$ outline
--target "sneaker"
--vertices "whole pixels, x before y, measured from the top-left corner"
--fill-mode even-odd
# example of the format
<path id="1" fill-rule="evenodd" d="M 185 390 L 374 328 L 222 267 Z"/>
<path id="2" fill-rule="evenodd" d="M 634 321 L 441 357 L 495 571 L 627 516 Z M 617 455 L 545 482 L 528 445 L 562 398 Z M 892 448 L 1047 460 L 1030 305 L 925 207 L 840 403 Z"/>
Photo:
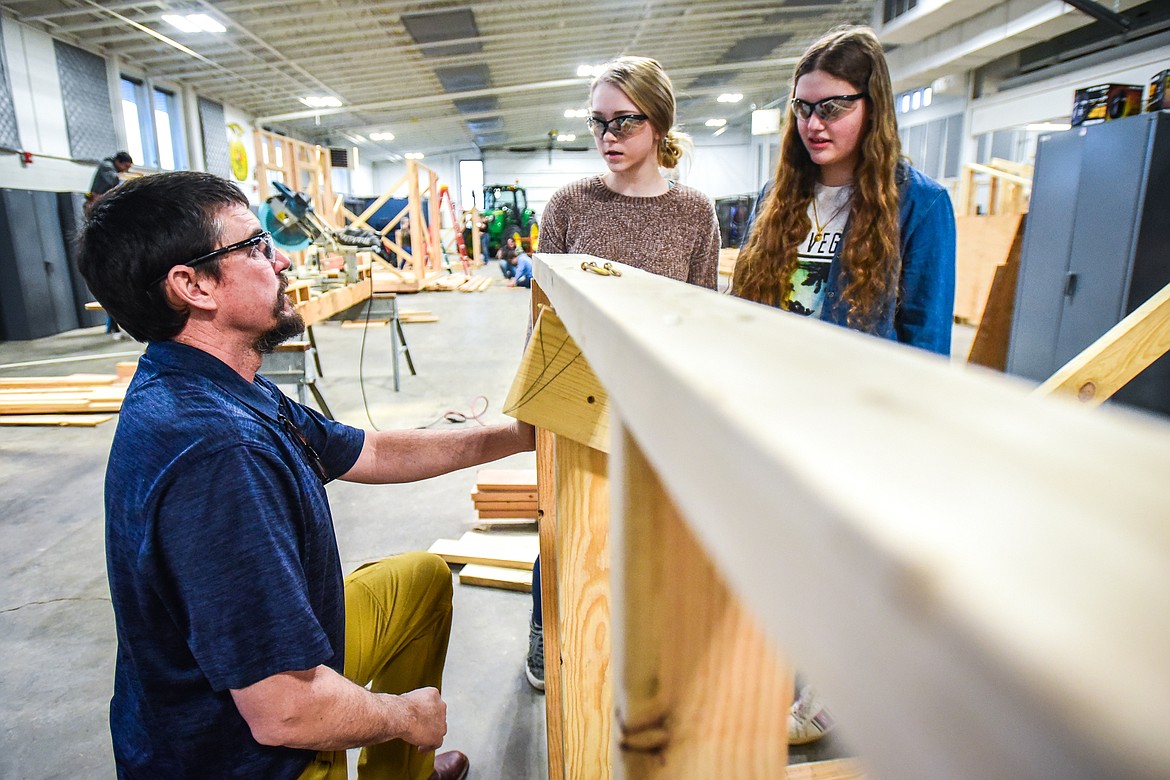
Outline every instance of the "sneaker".
<path id="1" fill-rule="evenodd" d="M 545 691 L 544 654 L 543 629 L 530 620 L 529 647 L 526 663 L 525 670 L 528 681 L 536 690 Z"/>
<path id="2" fill-rule="evenodd" d="M 799 690 L 790 710 L 787 727 L 789 745 L 803 745 L 817 741 L 833 730 L 835 726 L 835 720 L 815 691 L 811 686 L 803 685 Z"/>

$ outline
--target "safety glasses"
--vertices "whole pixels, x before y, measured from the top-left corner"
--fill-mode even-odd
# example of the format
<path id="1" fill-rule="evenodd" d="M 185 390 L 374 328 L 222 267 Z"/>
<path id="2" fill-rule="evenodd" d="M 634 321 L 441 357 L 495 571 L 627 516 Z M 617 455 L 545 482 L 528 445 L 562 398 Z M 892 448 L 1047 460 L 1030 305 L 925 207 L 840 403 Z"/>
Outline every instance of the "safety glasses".
<path id="1" fill-rule="evenodd" d="M 279 410 L 277 416 L 278 421 L 289 435 L 299 446 L 306 461 L 315 474 L 323 484 L 330 482 L 329 474 L 323 462 L 305 434 L 292 421 L 285 413 L 285 401 L 282 396 L 278 401 Z"/>
<path id="2" fill-rule="evenodd" d="M 831 122 L 852 111 L 857 101 L 866 98 L 869 94 L 864 93 L 827 97 L 811 103 L 798 98 L 791 98 L 790 107 L 793 114 L 799 119 L 807 121 L 815 113 L 822 121 Z"/>
<path id="3" fill-rule="evenodd" d="M 264 231 L 244 240 L 218 249 L 183 263 L 176 264 L 192 267 L 202 264 L 219 257 L 241 249 L 249 249 L 259 246 L 265 258 L 270 262 L 275 260 L 275 248 L 270 232 Z M 170 268 L 151 283 L 148 287 L 154 287 L 168 277 Z"/>
<path id="4" fill-rule="evenodd" d="M 596 137 L 600 138 L 607 132 L 612 133 L 618 139 L 635 133 L 649 117 L 643 114 L 628 114 L 616 116 L 609 120 L 594 116 L 589 117 L 586 121 L 590 129 Z"/>

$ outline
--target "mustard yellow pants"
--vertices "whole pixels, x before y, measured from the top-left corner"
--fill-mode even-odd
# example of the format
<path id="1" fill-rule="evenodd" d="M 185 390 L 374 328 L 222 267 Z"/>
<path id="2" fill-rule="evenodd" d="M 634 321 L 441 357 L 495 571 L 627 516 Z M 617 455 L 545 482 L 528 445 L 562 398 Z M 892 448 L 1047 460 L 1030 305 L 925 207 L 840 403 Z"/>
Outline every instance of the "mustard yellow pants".
<path id="1" fill-rule="evenodd" d="M 452 572 L 441 558 L 427 553 L 410 553 L 367 564 L 354 571 L 344 581 L 346 620 L 344 677 L 377 692 L 398 694 L 429 686 L 440 688 L 451 626 L 452 606 Z M 427 780 L 433 770 L 434 753 L 421 753 L 415 746 L 396 740 L 362 749 L 357 772 L 360 780 Z M 322 751 L 300 776 L 301 780 L 344 780 L 347 776 L 346 751 Z"/>

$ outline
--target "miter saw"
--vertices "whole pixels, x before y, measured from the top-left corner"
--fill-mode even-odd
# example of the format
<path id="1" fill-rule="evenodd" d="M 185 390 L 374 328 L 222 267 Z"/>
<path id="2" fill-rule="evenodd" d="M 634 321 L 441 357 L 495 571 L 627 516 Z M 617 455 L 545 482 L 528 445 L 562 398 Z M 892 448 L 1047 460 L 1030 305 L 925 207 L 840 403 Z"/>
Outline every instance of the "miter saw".
<path id="1" fill-rule="evenodd" d="M 272 185 L 278 194 L 268 198 L 259 208 L 259 218 L 264 230 L 270 232 L 275 245 L 284 251 L 300 251 L 314 243 L 328 250 L 340 251 L 341 247 L 359 247 L 376 253 L 389 262 L 389 252 L 384 245 L 382 237 L 377 231 L 347 227 L 339 230 L 330 226 L 316 214 L 310 201 L 303 193 L 295 192 L 282 182 L 274 181 Z"/>

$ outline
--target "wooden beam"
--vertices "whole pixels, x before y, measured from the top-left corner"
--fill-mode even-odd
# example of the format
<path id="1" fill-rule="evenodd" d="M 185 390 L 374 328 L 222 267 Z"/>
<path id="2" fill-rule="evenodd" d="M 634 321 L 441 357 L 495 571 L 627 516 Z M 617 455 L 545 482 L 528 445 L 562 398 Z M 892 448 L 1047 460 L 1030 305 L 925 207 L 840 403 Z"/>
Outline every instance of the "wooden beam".
<path id="1" fill-rule="evenodd" d="M 612 538 L 614 547 L 613 605 L 617 727 L 615 777 L 643 780 L 705 780 L 718 777 L 783 778 L 787 765 L 787 721 L 793 685 L 790 671 L 752 617 L 736 599 L 679 512 L 656 472 L 624 428 L 615 428 Z"/>
<path id="2" fill-rule="evenodd" d="M 1148 778 L 1170 775 L 1170 664 L 1170 541 L 1164 464 L 1170 461 L 1170 424 L 1105 409 L 1090 415 L 1072 405 L 1036 400 L 1018 380 L 956 367 L 938 356 L 706 291 L 626 267 L 618 278 L 581 272 L 586 257 L 539 254 L 535 277 L 612 399 L 629 431 L 721 576 L 766 633 L 821 689 L 867 768 L 880 778 Z M 1100 717 L 1104 684 L 1111 710 L 1126 717 Z"/>
<path id="3" fill-rule="evenodd" d="M 545 659 L 545 690 L 548 775 L 550 780 L 565 780 L 563 687 L 561 673 L 561 655 L 557 544 L 558 533 L 555 452 L 555 436 L 552 431 L 538 426 L 536 436 L 536 480 L 538 496 L 538 527 L 541 558 L 541 597 L 543 617 L 543 635 Z M 548 298 L 535 280 L 531 289 L 530 322 L 534 322 L 541 307 L 548 305 Z M 485 489 L 481 481 L 479 490 Z"/>
<path id="4" fill-rule="evenodd" d="M 1095 406 L 1104 402 L 1154 362 L 1170 350 L 1170 284 L 1161 290 L 1062 367 L 1036 390 L 1037 395 L 1071 395 L 1086 405 Z"/>
<path id="5" fill-rule="evenodd" d="M 608 535 L 609 531 L 608 455 L 559 435 L 555 437 L 556 460 L 558 604 L 563 713 L 564 774 L 565 780 L 608 780 L 612 773 L 609 759 L 613 694 L 610 673 L 609 555 Z"/>

